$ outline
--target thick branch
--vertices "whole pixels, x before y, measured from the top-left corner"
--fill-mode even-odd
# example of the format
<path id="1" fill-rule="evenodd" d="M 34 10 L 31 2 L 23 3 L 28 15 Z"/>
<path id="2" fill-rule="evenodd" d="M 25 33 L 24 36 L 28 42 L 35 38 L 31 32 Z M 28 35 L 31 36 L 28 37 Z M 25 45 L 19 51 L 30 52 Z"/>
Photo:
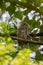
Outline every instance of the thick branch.
<path id="1" fill-rule="evenodd" d="M 25 42 L 28 42 L 34 44 L 43 45 L 43 42 L 36 41 L 25 39 L 27 40 L 24 39 L 12 36 L 11 37 L 11 38 L 17 40 Z"/>
<path id="2" fill-rule="evenodd" d="M 6 37 L 10 36 L 12 39 L 21 41 L 26 42 L 28 42 L 32 44 L 43 45 L 43 42 L 37 41 L 35 41 L 27 39 L 26 40 L 21 38 L 18 38 L 16 34 L 15 35 L 11 34 L 7 35 L 9 34 L 0 34 L 0 37 L 3 37 L 8 36 Z"/>

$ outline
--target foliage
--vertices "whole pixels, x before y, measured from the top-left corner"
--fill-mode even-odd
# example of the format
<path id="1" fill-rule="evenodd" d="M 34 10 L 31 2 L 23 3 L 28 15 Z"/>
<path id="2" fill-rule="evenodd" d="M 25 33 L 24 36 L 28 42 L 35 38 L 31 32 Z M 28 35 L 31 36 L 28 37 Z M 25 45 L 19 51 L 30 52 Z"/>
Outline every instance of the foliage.
<path id="1" fill-rule="evenodd" d="M 35 33 L 36 34 L 38 32 L 43 32 L 43 0 L 19 0 L 21 1 L 17 0 L 0 0 L 0 19 L 2 19 L 2 15 L 6 12 L 8 12 L 9 16 L 10 14 L 10 19 L 9 17 L 5 19 L 7 20 L 3 21 L 3 19 L 1 23 L 0 21 L 0 65 L 43 65 L 43 53 L 42 55 L 41 52 L 38 48 L 40 48 L 40 45 L 36 45 L 31 43 L 31 44 L 29 43 L 25 46 L 27 47 L 23 49 L 18 45 L 18 41 L 11 38 L 9 34 L 14 34 L 12 33 L 16 34 L 18 30 L 19 25 L 18 27 L 17 25 L 17 29 L 15 26 L 14 28 L 13 22 L 13 20 L 16 25 L 20 22 L 19 21 L 23 22 L 27 22 L 30 26 L 30 33 Z M 43 35 L 42 37 L 40 36 L 41 37 L 36 38 L 38 37 L 34 38 L 31 39 L 34 41 L 42 41 L 43 43 Z M 31 55 L 32 52 L 35 52 L 36 53 L 35 56 L 36 59 L 32 59 L 30 55 Z M 1 34 L 5 34 L 6 35 L 2 37 Z M 42 59 L 42 60 L 38 60 L 41 59 Z"/>

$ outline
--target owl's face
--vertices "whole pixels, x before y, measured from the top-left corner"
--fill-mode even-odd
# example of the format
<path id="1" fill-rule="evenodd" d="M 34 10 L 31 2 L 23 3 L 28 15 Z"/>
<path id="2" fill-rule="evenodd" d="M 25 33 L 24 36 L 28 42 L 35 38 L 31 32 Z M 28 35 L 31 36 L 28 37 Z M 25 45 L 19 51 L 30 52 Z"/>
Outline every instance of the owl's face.
<path id="1" fill-rule="evenodd" d="M 20 27 L 25 28 L 25 29 L 29 28 L 27 23 L 23 22 L 25 23 L 22 23 Z"/>

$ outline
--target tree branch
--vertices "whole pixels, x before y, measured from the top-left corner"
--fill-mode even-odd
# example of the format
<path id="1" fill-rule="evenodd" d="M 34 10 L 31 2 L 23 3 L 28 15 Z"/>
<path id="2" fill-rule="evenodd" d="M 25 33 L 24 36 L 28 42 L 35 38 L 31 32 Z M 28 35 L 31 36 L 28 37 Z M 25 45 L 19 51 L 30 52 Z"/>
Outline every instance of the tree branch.
<path id="1" fill-rule="evenodd" d="M 5 37 L 5 36 L 9 37 L 9 35 L 12 39 L 21 41 L 26 42 L 28 42 L 32 44 L 43 45 L 43 42 L 37 41 L 26 39 L 27 40 L 20 38 L 19 39 L 15 33 L 14 35 L 12 34 L 7 35 L 9 34 L 0 34 L 0 37 Z"/>
<path id="2" fill-rule="evenodd" d="M 35 34 L 32 33 L 28 34 L 32 37 L 41 36 L 43 36 L 43 32 L 42 32 Z"/>
<path id="3" fill-rule="evenodd" d="M 43 45 L 43 42 L 36 41 L 25 39 L 27 40 L 24 39 L 12 36 L 11 37 L 11 38 L 17 40 L 25 42 L 28 42 L 32 44 Z"/>
<path id="4" fill-rule="evenodd" d="M 38 60 L 40 60 L 38 61 L 43 60 L 43 58 L 35 58 L 31 57 L 31 59 L 35 60 L 33 59 Z"/>

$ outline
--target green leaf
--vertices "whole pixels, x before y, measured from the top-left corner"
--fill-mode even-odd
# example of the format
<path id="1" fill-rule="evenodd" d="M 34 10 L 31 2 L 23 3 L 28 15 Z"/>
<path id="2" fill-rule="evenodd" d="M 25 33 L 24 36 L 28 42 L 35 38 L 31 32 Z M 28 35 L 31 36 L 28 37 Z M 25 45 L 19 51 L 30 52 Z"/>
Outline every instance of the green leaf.
<path id="1" fill-rule="evenodd" d="M 38 61 L 42 59 L 43 61 L 43 54 L 40 54 L 42 53 L 38 50 L 36 53 L 36 60 L 38 60 Z"/>
<path id="2" fill-rule="evenodd" d="M 41 25 L 40 28 L 40 32 L 43 32 L 43 25 Z"/>
<path id="3" fill-rule="evenodd" d="M 14 13 L 14 15 L 17 19 L 18 18 L 22 20 L 23 16 L 23 12 L 22 11 L 18 11 Z"/>
<path id="4" fill-rule="evenodd" d="M 10 15 L 14 14 L 15 10 L 15 6 L 16 4 L 15 3 L 11 3 L 11 5 L 5 9 L 7 10 L 5 11 L 8 11 Z"/>
<path id="5" fill-rule="evenodd" d="M 43 14 L 43 6 L 42 7 L 41 5 L 40 10 Z"/>
<path id="6" fill-rule="evenodd" d="M 22 0 L 22 2 L 26 2 L 28 0 Z"/>

